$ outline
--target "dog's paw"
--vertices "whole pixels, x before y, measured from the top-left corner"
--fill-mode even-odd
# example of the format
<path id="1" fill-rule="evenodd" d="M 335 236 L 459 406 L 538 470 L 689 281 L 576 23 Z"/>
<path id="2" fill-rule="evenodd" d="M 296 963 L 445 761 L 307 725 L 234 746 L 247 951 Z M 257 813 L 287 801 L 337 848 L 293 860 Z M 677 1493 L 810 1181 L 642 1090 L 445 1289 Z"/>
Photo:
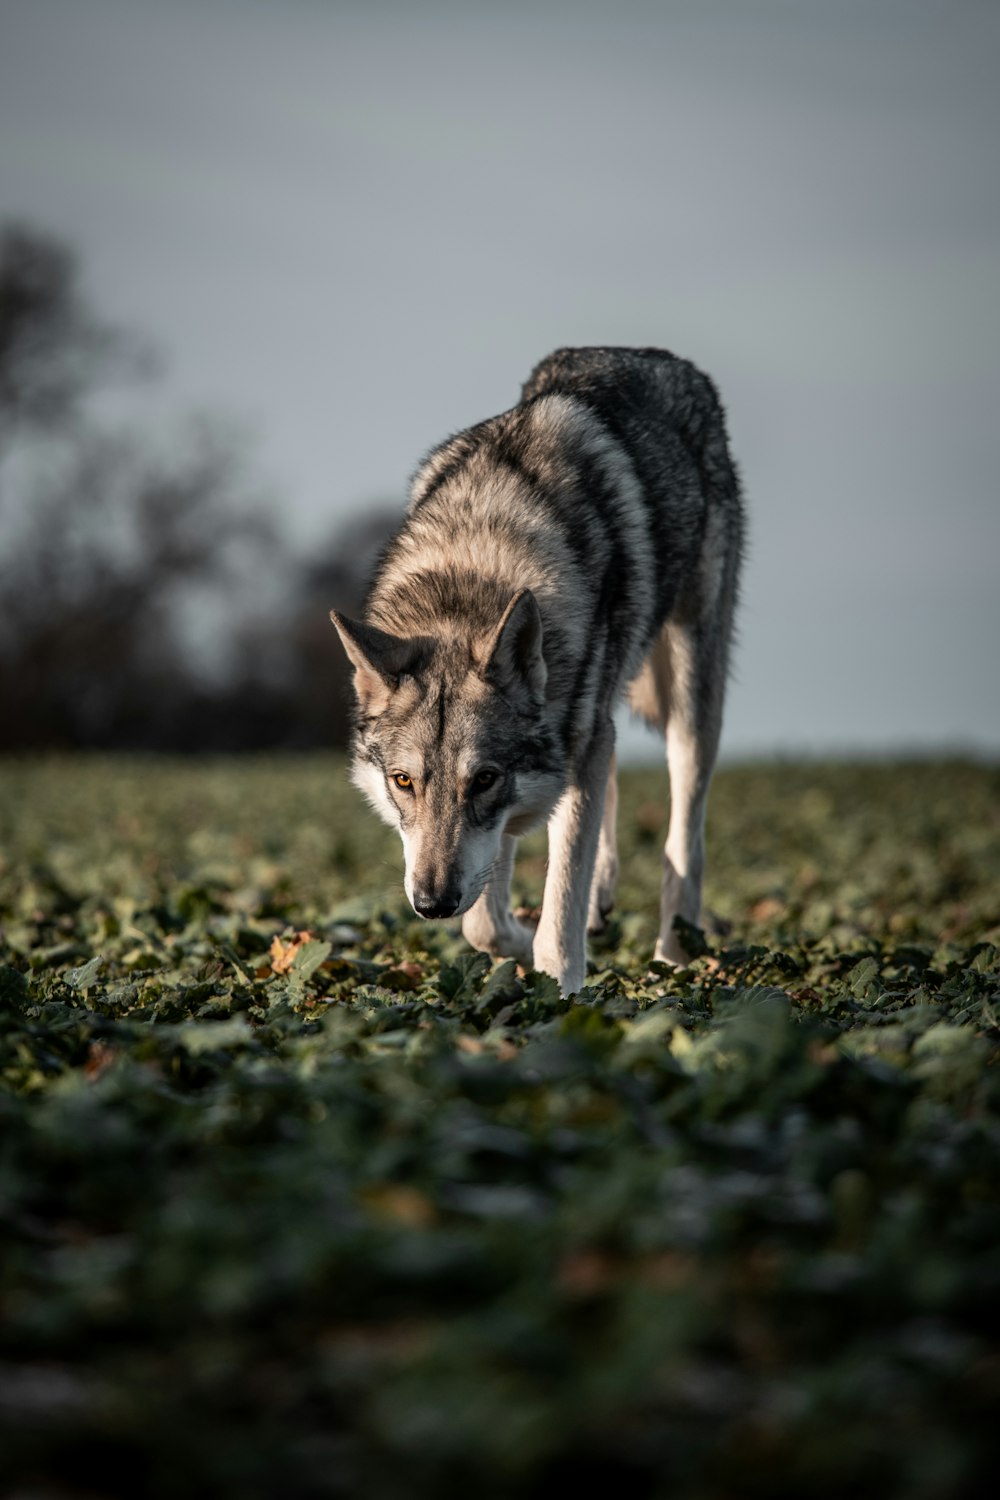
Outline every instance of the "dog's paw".
<path id="1" fill-rule="evenodd" d="M 602 932 L 614 907 L 617 882 L 617 859 L 610 858 L 599 864 L 594 875 L 589 894 L 587 930 L 592 936 Z"/>
<path id="2" fill-rule="evenodd" d="M 597 936 L 604 932 L 608 925 L 608 920 L 614 908 L 614 902 L 612 898 L 605 904 L 592 901 L 588 914 L 587 931 L 589 936 Z"/>
<path id="3" fill-rule="evenodd" d="M 691 962 L 709 951 L 704 932 L 700 927 L 678 915 L 674 915 L 669 930 L 665 933 L 661 931 L 654 952 L 654 959 L 681 967 L 687 967 Z"/>
<path id="4" fill-rule="evenodd" d="M 530 968 L 533 958 L 534 929 L 513 918 L 497 933 L 491 950 L 499 957 L 514 958 L 523 967 Z"/>
<path id="5" fill-rule="evenodd" d="M 556 980 L 564 997 L 568 997 L 579 992 L 583 988 L 586 978 L 586 961 L 570 959 L 567 954 L 557 949 L 552 950 L 536 941 L 531 966 L 538 972 L 550 975 Z"/>

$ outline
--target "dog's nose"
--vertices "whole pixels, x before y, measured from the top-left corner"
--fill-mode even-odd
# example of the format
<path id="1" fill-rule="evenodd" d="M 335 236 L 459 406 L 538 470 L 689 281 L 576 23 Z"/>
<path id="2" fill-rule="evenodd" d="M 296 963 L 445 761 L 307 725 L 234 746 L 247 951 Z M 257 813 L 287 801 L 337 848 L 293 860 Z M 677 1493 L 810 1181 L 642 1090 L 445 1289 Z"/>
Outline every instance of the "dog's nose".
<path id="1" fill-rule="evenodd" d="M 454 915 L 460 903 L 458 893 L 447 889 L 439 895 L 430 891 L 415 889 L 413 897 L 413 905 L 416 912 L 422 917 L 430 919 L 445 919 Z"/>

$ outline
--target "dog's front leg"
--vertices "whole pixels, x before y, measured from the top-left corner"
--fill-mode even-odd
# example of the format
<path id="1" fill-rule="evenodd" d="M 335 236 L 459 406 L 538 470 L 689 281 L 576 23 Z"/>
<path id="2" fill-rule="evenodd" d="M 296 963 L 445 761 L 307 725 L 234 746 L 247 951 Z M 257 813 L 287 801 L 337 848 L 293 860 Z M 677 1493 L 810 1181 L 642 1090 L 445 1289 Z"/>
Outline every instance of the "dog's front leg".
<path id="1" fill-rule="evenodd" d="M 510 887 L 517 839 L 505 833 L 502 838 L 501 849 L 488 882 L 482 893 L 462 919 L 463 936 L 472 946 L 495 956 L 512 957 L 525 967 L 531 967 L 533 930 L 514 917 L 510 910 Z"/>
<path id="2" fill-rule="evenodd" d="M 586 935 L 589 900 L 614 740 L 614 727 L 609 721 L 599 727 L 550 819 L 548 865 L 541 915 L 533 947 L 534 968 L 555 976 L 565 996 L 577 992 L 583 985 L 586 972 Z"/>

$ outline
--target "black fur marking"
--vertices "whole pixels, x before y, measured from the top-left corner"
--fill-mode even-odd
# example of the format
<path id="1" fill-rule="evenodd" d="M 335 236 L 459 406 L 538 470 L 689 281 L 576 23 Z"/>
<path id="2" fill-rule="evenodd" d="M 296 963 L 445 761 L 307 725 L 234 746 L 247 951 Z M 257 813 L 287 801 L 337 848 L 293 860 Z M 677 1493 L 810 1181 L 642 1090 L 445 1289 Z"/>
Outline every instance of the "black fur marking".
<path id="1" fill-rule="evenodd" d="M 462 470 L 468 461 L 470 453 L 466 450 L 454 458 L 442 467 L 432 480 L 418 501 L 415 510 L 419 510 L 442 486 Z"/>
<path id="2" fill-rule="evenodd" d="M 446 483 L 459 474 L 480 447 L 484 431 L 495 419 L 490 418 L 483 421 L 468 429 L 455 434 L 431 450 L 418 471 L 416 479 L 424 467 L 436 456 L 449 448 L 453 450 L 449 460 L 431 481 L 414 506 L 414 511 L 418 510 Z"/>
<path id="3" fill-rule="evenodd" d="M 710 495 L 738 509 L 738 482 L 727 452 L 723 411 L 712 382 L 695 366 L 662 349 L 579 348 L 558 350 L 538 365 L 523 388 L 522 399 L 528 403 L 549 394 L 561 394 L 584 402 L 629 456 L 639 480 L 657 566 L 657 611 L 660 624 L 672 611 L 681 582 L 697 555 L 706 519 L 705 497 Z M 693 467 L 701 484 L 701 501 L 692 527 L 679 532 L 676 521 L 676 497 L 686 488 L 685 471 Z M 649 441 L 650 380 L 656 381 L 663 396 L 662 425 L 656 444 Z"/>
<path id="4" fill-rule="evenodd" d="M 621 527 L 616 503 L 618 492 L 601 464 L 588 457 L 582 457 L 577 464 L 584 488 L 593 507 L 601 516 L 606 528 L 610 551 L 602 574 L 599 592 L 594 604 L 590 641 L 602 643 L 603 651 L 600 659 L 592 652 L 583 653 L 578 663 L 572 691 L 567 703 L 561 730 L 563 742 L 569 747 L 578 704 L 583 696 L 588 677 L 593 673 L 607 680 L 616 681 L 619 667 L 634 641 L 635 625 L 631 618 L 631 602 L 629 588 L 631 573 L 631 556 Z"/>
<path id="5" fill-rule="evenodd" d="M 422 629 L 441 619 L 458 619 L 467 627 L 470 637 L 485 634 L 495 627 L 512 597 L 515 585 L 500 578 L 485 578 L 477 572 L 447 566 L 408 573 L 395 578 L 390 577 L 379 594 L 375 611 L 378 618 L 391 618 L 399 629 Z"/>
<path id="6" fill-rule="evenodd" d="M 515 433 L 502 433 L 495 439 L 494 448 L 497 459 L 516 475 L 525 486 L 532 499 L 537 500 L 557 522 L 564 539 L 580 564 L 583 578 L 588 579 L 593 564 L 595 541 L 592 532 L 592 517 L 580 503 L 580 496 L 564 489 L 558 490 L 547 484 L 519 451 Z"/>
<path id="7" fill-rule="evenodd" d="M 552 736 L 537 730 L 533 733 L 526 733 L 519 743 L 518 751 L 511 761 L 511 772 L 535 772 L 539 773 L 558 772 L 564 763 L 560 751 Z"/>
<path id="8" fill-rule="evenodd" d="M 482 795 L 469 795 L 466 805 L 466 817 L 471 826 L 481 828 L 493 828 L 503 812 L 508 812 L 512 778 L 509 774 L 501 778 Z"/>
<path id="9" fill-rule="evenodd" d="M 436 744 L 439 749 L 443 747 L 446 723 L 446 687 L 442 685 L 437 704 L 438 712 L 438 728 Z"/>

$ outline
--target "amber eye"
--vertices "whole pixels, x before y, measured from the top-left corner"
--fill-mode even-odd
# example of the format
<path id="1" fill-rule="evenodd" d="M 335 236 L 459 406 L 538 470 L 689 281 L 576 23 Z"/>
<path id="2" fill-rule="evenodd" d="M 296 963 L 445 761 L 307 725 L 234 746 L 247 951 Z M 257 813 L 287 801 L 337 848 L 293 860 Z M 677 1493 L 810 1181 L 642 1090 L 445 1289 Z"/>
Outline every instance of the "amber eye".
<path id="1" fill-rule="evenodd" d="M 408 774 L 401 772 L 393 773 L 392 778 L 395 783 L 401 790 L 408 791 L 412 791 L 413 784 L 412 779 Z"/>
<path id="2" fill-rule="evenodd" d="M 498 776 L 497 772 L 490 770 L 483 770 L 476 774 L 473 780 L 473 787 L 474 791 L 479 792 L 485 791 L 494 785 Z"/>

